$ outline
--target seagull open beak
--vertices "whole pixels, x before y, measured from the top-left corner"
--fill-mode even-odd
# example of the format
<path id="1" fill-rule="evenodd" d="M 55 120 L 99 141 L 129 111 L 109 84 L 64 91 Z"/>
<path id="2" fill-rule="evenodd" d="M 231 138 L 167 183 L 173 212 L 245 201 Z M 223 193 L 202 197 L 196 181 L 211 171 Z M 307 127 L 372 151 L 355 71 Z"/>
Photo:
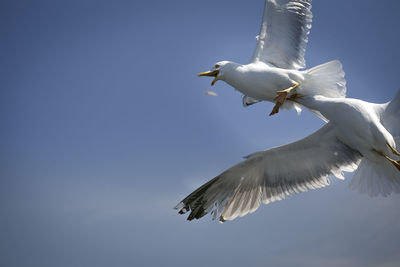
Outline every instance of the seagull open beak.
<path id="1" fill-rule="evenodd" d="M 199 77 L 204 76 L 206 76 L 215 77 L 211 83 L 211 87 L 212 86 L 216 83 L 217 80 L 218 82 L 218 78 L 219 70 L 212 70 L 214 71 L 203 72 L 198 74 Z"/>

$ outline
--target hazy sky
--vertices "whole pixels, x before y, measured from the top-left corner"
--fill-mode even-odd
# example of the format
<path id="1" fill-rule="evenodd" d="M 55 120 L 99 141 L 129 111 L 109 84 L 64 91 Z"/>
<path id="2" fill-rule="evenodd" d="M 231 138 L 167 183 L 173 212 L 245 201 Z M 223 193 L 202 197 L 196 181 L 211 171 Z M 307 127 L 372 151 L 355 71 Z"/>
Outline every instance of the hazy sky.
<path id="1" fill-rule="evenodd" d="M 211 80 L 197 77 L 197 73 L 208 69 L 221 59 L 246 63 L 252 54 L 263 10 L 263 0 L 143 1 L 113 0 L 105 1 L 1 0 L 0 9 L 0 265 L 9 267 L 132 266 L 368 266 L 390 267 L 400 266 L 400 196 L 370 198 L 348 189 L 351 173 L 346 181 L 332 180 L 332 185 L 326 188 L 290 197 L 283 201 L 263 206 L 255 213 L 222 225 L 207 217 L 195 222 L 188 222 L 171 208 L 199 185 L 242 160 L 243 156 L 255 151 L 291 142 L 312 133 L 324 123 L 306 110 L 299 118 L 295 111 L 280 112 L 277 116 L 268 117 L 272 103 L 262 103 L 246 108 L 241 107 L 241 95 L 222 82 L 216 84 L 217 97 L 205 96 Z M 342 60 L 348 84 L 348 96 L 381 103 L 391 99 L 400 86 L 399 0 L 339 0 L 333 1 L 313 0 L 314 19 L 306 55 L 307 66 L 311 67 L 334 59 Z"/>

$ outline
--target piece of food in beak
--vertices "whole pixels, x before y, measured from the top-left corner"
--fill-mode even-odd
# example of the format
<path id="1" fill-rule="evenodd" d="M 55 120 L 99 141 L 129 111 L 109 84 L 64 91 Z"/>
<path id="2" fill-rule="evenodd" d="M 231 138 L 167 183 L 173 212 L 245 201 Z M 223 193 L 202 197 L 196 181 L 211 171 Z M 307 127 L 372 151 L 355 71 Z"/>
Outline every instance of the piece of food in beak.
<path id="1" fill-rule="evenodd" d="M 214 71 L 203 72 L 198 74 L 199 77 L 204 76 L 215 77 L 212 82 L 211 85 L 212 86 L 214 85 L 217 80 L 218 82 L 218 78 L 219 70 L 212 70 Z"/>

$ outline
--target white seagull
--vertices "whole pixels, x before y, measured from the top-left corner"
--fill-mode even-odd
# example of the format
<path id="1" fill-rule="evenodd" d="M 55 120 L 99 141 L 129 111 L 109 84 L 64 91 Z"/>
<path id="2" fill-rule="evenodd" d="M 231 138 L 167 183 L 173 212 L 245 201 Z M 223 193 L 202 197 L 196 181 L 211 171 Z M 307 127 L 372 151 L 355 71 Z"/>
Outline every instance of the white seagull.
<path id="1" fill-rule="evenodd" d="M 311 0 L 266 0 L 260 32 L 257 38 L 257 45 L 249 64 L 240 64 L 229 61 L 222 61 L 215 64 L 213 68 L 209 71 L 198 74 L 200 76 L 210 76 L 215 77 L 210 85 L 214 85 L 217 80 L 223 80 L 243 94 L 243 105 L 247 106 L 264 100 L 276 103 L 270 115 L 277 113 L 280 107 L 287 108 L 294 108 L 300 113 L 300 107 L 293 102 L 284 102 L 294 90 L 301 95 L 322 95 L 330 97 L 345 97 L 346 91 L 346 83 L 341 63 L 337 60 L 326 63 L 307 70 L 298 70 L 306 67 L 304 57 L 312 21 Z"/>
<path id="2" fill-rule="evenodd" d="M 362 193 L 367 193 L 371 196 L 383 195 L 384 196 L 390 195 L 393 192 L 400 193 L 400 154 L 395 147 L 400 145 L 400 89 L 395 98 L 391 102 L 384 104 L 369 103 L 358 99 L 344 98 L 329 98 L 322 96 L 310 96 L 297 98 L 294 100 L 311 110 L 322 115 L 329 123 L 334 126 L 337 132 L 337 138 L 342 142 L 353 149 L 358 151 L 363 157 L 350 185 L 353 189 L 357 189 Z"/>
<path id="3" fill-rule="evenodd" d="M 380 195 L 387 196 L 393 192 L 400 193 L 400 154 L 396 149 L 396 143 L 400 146 L 400 90 L 392 101 L 384 104 L 374 104 L 355 99 L 347 99 L 329 98 L 322 96 L 309 96 L 295 99 L 301 104 L 317 111 L 329 121 L 326 125 L 306 138 L 290 144 L 251 154 L 246 160 L 232 167 L 200 187 L 180 202 L 174 209 L 180 209 L 179 213 L 183 214 L 190 211 L 187 220 L 198 219 L 211 212 L 214 218 L 218 218 L 222 222 L 240 217 L 253 212 L 259 207 L 261 202 L 265 204 L 284 199 L 285 196 L 327 186 L 329 182 L 328 176 L 332 174 L 338 178 L 343 179 L 342 171 L 352 171 L 357 169 L 350 184 L 352 188 L 373 196 Z"/>

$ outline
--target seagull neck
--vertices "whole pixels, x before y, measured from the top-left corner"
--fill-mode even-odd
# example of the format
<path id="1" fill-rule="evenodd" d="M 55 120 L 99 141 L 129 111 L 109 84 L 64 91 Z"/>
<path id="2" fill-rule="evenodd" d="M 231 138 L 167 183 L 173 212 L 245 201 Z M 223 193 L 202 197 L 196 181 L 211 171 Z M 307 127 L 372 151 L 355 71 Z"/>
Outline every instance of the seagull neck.
<path id="1" fill-rule="evenodd" d="M 230 79 L 236 75 L 237 75 L 238 71 L 238 69 L 241 65 L 234 62 L 227 62 L 220 70 L 220 74 L 221 80 L 225 80 L 225 79 L 229 80 Z"/>
<path id="2" fill-rule="evenodd" d="M 220 75 L 220 79 L 224 81 L 234 87 L 240 87 L 243 79 L 242 74 L 243 74 L 243 70 L 242 65 L 237 63 L 231 62 L 228 63 L 230 64 L 225 65 L 223 69 L 221 70 Z"/>

